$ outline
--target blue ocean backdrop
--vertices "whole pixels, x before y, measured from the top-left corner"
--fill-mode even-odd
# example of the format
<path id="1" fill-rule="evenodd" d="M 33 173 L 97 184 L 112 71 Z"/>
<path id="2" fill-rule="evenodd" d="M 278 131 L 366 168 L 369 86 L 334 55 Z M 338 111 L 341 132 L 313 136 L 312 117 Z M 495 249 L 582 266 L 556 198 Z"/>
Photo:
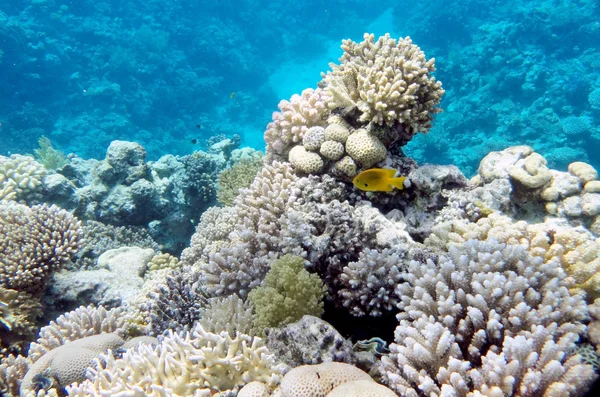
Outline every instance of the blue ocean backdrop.
<path id="1" fill-rule="evenodd" d="M 571 161 L 584 161 L 600 168 L 600 5 L 597 0 L 476 1 L 420 1 L 308 0 L 291 2 L 249 0 L 221 1 L 103 1 L 3 0 L 0 4 L 0 154 L 33 153 L 41 136 L 47 137 L 56 149 L 85 158 L 102 158 L 112 140 L 132 140 L 144 145 L 151 161 L 167 153 L 182 155 L 198 150 L 210 136 L 240 136 L 242 144 L 264 150 L 263 131 L 279 101 L 317 84 L 323 71 L 341 55 L 340 43 L 345 37 L 360 41 L 364 32 L 411 38 L 430 57 L 436 58 L 437 76 L 447 91 L 431 132 L 417 136 L 404 150 L 419 162 L 457 165 L 467 176 L 472 175 L 484 154 L 516 144 L 528 144 L 545 157 L 553 168 L 564 170 Z"/>

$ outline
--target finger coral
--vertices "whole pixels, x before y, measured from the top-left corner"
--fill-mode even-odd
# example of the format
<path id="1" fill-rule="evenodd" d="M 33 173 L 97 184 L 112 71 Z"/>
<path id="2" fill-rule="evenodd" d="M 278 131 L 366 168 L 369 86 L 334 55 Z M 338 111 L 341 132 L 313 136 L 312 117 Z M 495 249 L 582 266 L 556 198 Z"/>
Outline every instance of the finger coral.
<path id="1" fill-rule="evenodd" d="M 493 240 L 486 241 L 471 240 L 461 245 L 453 245 L 446 256 L 440 258 L 439 264 L 411 262 L 406 275 L 407 282 L 398 285 L 398 294 L 401 298 L 394 344 L 390 346 L 392 354 L 382 360 L 386 380 L 396 392 L 409 397 L 448 395 L 452 393 L 460 395 L 498 395 L 529 396 L 532 390 L 537 395 L 576 395 L 586 389 L 594 378 L 593 367 L 582 364 L 580 355 L 570 353 L 575 349 L 575 343 L 586 330 L 587 308 L 582 294 L 571 295 L 568 290 L 569 281 L 558 263 L 529 255 L 523 247 L 498 243 Z"/>
<path id="2" fill-rule="evenodd" d="M 47 170 L 31 156 L 25 156 L 14 154 L 9 157 L 0 156 L 0 200 L 10 201 L 29 202 L 39 197 L 42 187 L 42 180 L 47 174 Z"/>

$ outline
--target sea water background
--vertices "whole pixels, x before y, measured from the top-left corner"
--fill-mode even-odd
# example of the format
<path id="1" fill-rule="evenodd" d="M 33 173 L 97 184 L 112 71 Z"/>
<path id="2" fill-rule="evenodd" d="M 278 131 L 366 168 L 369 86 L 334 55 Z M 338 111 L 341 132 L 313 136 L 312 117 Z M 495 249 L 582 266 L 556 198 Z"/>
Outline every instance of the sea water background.
<path id="1" fill-rule="evenodd" d="M 417 136 L 404 150 L 419 161 L 456 165 L 470 176 L 485 153 L 516 144 L 529 144 L 548 159 L 552 168 L 564 169 L 571 161 L 586 161 L 600 169 L 600 3 L 596 0 L 559 1 L 555 0 L 518 1 L 514 0 L 404 1 L 326 0 L 277 1 L 241 0 L 206 1 L 0 0 L 0 154 L 32 153 L 40 136 L 47 136 L 59 151 L 102 159 L 111 140 L 134 140 L 145 146 L 150 160 L 167 153 L 186 154 L 201 148 L 204 141 L 212 135 L 241 135 L 242 144 L 264 149 L 262 134 L 278 102 L 317 84 L 323 71 L 341 55 L 340 44 L 345 37 L 360 41 L 364 32 L 409 36 L 431 57 L 436 57 L 437 75 L 447 92 L 430 134 Z"/>

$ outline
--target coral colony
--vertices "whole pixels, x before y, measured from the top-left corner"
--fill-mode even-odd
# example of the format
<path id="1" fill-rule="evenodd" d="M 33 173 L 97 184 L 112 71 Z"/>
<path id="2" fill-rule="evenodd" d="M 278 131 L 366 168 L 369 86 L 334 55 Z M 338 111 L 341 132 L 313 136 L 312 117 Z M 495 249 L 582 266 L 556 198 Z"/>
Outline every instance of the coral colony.
<path id="1" fill-rule="evenodd" d="M 134 142 L 112 141 L 103 160 L 85 160 L 71 154 L 53 169 L 26 155 L 0 157 L 0 317 L 1 337 L 0 388 L 6 396 L 108 396 L 371 397 L 582 396 L 598 375 L 600 336 L 600 185 L 596 169 L 583 162 L 572 162 L 564 172 L 548 168 L 546 159 L 528 146 L 515 146 L 486 154 L 470 181 L 454 165 L 416 164 L 402 149 L 417 134 L 429 132 L 445 91 L 433 74 L 435 65 L 411 39 L 365 34 L 363 42 L 343 41 L 343 54 L 317 85 L 281 102 L 264 134 L 265 155 L 230 139 L 218 140 L 206 150 L 183 156 L 168 155 L 147 163 L 145 148 Z M 403 176 L 401 189 L 358 189 L 350 181 L 369 169 L 397 171 L 384 177 Z"/>

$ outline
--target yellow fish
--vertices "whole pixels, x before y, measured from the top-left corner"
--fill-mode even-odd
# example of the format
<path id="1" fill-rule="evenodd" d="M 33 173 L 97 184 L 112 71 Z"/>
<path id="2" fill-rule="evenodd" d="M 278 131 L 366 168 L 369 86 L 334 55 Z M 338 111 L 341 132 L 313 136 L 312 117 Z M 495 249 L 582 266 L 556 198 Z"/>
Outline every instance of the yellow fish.
<path id="1" fill-rule="evenodd" d="M 360 173 L 353 179 L 352 183 L 359 189 L 365 191 L 378 191 L 391 192 L 394 187 L 400 190 L 404 188 L 403 183 L 406 177 L 395 177 L 397 172 L 395 169 L 372 168 L 364 171 Z"/>

